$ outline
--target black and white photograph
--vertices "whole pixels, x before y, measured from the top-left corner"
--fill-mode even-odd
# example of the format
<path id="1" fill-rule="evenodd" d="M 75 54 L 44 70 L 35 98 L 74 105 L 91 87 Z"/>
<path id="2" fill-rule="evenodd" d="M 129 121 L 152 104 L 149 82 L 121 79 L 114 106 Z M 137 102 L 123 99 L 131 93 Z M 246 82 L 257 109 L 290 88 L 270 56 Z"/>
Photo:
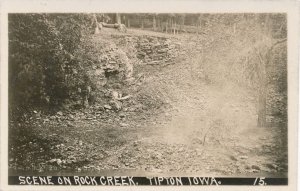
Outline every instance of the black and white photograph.
<path id="1" fill-rule="evenodd" d="M 289 186 L 290 152 L 297 152 L 295 148 L 290 148 L 289 139 L 289 89 L 297 89 L 289 84 L 288 14 L 284 12 L 236 12 L 232 13 L 178 12 L 87 12 L 66 13 L 62 12 L 19 12 L 7 14 L 8 37 L 8 122 L 7 155 L 8 185 L 53 185 L 131 186 L 146 185 L 150 186 L 207 185 L 256 185 L 261 186 L 276 185 Z"/>

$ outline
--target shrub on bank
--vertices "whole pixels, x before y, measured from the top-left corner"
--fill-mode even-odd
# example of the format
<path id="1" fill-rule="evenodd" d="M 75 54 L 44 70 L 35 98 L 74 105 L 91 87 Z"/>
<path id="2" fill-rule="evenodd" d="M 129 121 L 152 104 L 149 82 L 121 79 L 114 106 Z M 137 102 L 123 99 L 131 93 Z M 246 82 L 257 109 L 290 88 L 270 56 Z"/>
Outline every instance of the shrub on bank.
<path id="1" fill-rule="evenodd" d="M 10 108 L 14 110 L 23 110 L 32 107 L 38 107 L 45 108 L 45 105 L 51 106 L 56 105 L 61 105 L 80 84 L 84 75 L 84 71 L 80 70 L 78 58 L 74 54 L 83 38 L 91 32 L 91 20 L 90 15 L 82 14 L 9 14 L 9 88 Z"/>

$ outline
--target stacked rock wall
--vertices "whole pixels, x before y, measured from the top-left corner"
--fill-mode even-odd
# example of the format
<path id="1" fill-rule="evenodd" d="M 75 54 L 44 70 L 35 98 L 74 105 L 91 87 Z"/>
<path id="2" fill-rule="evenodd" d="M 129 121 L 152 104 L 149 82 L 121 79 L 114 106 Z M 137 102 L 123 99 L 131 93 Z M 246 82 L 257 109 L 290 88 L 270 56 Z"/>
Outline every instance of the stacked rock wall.
<path id="1" fill-rule="evenodd" d="M 158 65 L 169 64 L 173 64 L 177 56 L 179 56 L 181 45 L 174 40 L 162 37 L 150 36 L 142 35 L 144 36 L 118 35 L 111 35 L 110 39 L 99 38 L 99 36 L 89 39 L 89 47 L 85 47 L 90 51 L 87 52 L 88 58 L 91 62 L 91 67 L 86 68 L 89 77 L 99 89 L 106 84 L 110 77 L 117 77 L 117 80 L 131 80 L 133 72 L 134 64 L 138 62 L 145 64 Z"/>
<path id="2" fill-rule="evenodd" d="M 173 63 L 176 57 L 179 55 L 180 51 L 180 43 L 163 37 L 149 36 L 143 35 L 145 36 L 129 36 L 131 35 L 123 36 L 116 36 L 116 35 L 113 37 L 118 38 L 122 38 L 120 39 L 119 40 L 119 44 L 129 46 L 130 43 L 130 45 L 134 45 L 135 49 L 136 58 L 138 58 L 142 63 L 147 64 L 156 64 Z"/>
<path id="3" fill-rule="evenodd" d="M 138 39 L 136 47 L 138 51 L 137 52 L 137 58 L 139 58 L 143 62 L 147 64 L 155 64 L 172 63 L 177 56 L 178 56 L 180 48 L 180 44 L 178 43 L 174 43 L 170 40 L 165 38 L 157 37 L 145 37 L 143 36 Z"/>

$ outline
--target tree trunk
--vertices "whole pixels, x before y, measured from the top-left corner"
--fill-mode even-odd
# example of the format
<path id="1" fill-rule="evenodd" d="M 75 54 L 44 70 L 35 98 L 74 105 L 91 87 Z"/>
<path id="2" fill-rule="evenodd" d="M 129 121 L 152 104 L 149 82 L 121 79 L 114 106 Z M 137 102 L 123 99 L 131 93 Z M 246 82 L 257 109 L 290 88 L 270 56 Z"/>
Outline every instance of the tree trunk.
<path id="1" fill-rule="evenodd" d="M 257 126 L 260 127 L 266 127 L 266 89 L 265 85 L 260 85 L 262 86 L 259 91 L 258 109 L 258 113 Z"/>
<path id="2" fill-rule="evenodd" d="M 159 20 L 159 27 L 160 27 L 159 29 L 162 33 L 163 31 L 163 25 L 162 20 Z"/>
<path id="3" fill-rule="evenodd" d="M 102 23 L 102 26 L 108 28 L 115 28 L 115 29 L 119 28 L 120 25 L 118 24 L 112 24 Z"/>
<path id="4" fill-rule="evenodd" d="M 176 23 L 174 19 L 173 21 L 173 30 L 174 36 L 176 33 Z"/>
<path id="5" fill-rule="evenodd" d="M 118 13 L 116 13 L 116 22 L 117 24 L 121 24 L 121 15 Z"/>
<path id="6" fill-rule="evenodd" d="M 166 23 L 166 29 L 165 31 L 167 34 L 168 30 L 168 20 Z"/>
<path id="7" fill-rule="evenodd" d="M 142 17 L 141 20 L 141 29 L 144 29 L 144 22 Z"/>
<path id="8" fill-rule="evenodd" d="M 202 26 L 203 24 L 202 19 L 199 19 L 199 23 L 198 21 L 199 25 L 199 29 L 200 31 L 203 27 Z"/>
<path id="9" fill-rule="evenodd" d="M 124 23 L 125 24 L 127 20 L 125 14 L 123 17 L 122 15 L 121 23 Z"/>
<path id="10" fill-rule="evenodd" d="M 175 33 L 174 32 L 174 26 L 173 19 L 171 19 L 170 28 L 171 26 L 171 34 Z"/>
<path id="11" fill-rule="evenodd" d="M 154 14 L 153 19 L 153 30 L 156 31 L 156 16 Z"/>
<path id="12" fill-rule="evenodd" d="M 128 19 L 127 22 L 127 27 L 130 28 L 130 19 Z"/>
<path id="13" fill-rule="evenodd" d="M 258 54 L 257 52 L 260 61 L 258 64 L 258 75 L 259 83 L 258 102 L 258 113 L 257 126 L 260 127 L 266 127 L 266 95 L 267 89 L 266 82 L 267 78 L 266 73 L 266 63 L 270 62 L 269 61 L 268 52 L 267 55 L 263 57 L 259 51 Z"/>
<path id="14" fill-rule="evenodd" d="M 180 25 L 180 32 L 182 32 L 183 34 L 184 28 L 183 27 L 185 23 L 184 24 L 185 20 L 186 19 L 182 18 L 182 21 Z"/>
<path id="15" fill-rule="evenodd" d="M 94 29 L 94 34 L 99 34 L 99 31 L 97 18 L 95 14 L 93 14 L 93 23 L 95 30 Z"/>

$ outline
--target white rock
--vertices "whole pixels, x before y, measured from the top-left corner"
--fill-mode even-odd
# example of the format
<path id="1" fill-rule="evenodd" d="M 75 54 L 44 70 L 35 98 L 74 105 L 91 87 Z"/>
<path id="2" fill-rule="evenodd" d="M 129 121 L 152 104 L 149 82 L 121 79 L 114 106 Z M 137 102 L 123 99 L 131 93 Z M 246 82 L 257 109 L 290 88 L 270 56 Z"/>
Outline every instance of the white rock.
<path id="1" fill-rule="evenodd" d="M 56 161 L 58 165 L 61 165 L 62 164 L 62 160 L 61 159 L 57 159 Z"/>
<path id="2" fill-rule="evenodd" d="M 107 109 L 111 110 L 113 108 L 109 105 L 104 105 L 104 108 Z"/>
<path id="3" fill-rule="evenodd" d="M 53 163 L 57 161 L 57 159 L 52 159 L 48 161 L 51 163 Z"/>
<path id="4" fill-rule="evenodd" d="M 248 159 L 248 156 L 241 156 L 238 158 L 243 159 Z"/>
<path id="5" fill-rule="evenodd" d="M 56 113 L 59 115 L 62 116 L 64 114 L 60 111 Z"/>
<path id="6" fill-rule="evenodd" d="M 125 123 L 120 123 L 120 126 L 123 127 L 128 127 L 129 125 Z"/>

